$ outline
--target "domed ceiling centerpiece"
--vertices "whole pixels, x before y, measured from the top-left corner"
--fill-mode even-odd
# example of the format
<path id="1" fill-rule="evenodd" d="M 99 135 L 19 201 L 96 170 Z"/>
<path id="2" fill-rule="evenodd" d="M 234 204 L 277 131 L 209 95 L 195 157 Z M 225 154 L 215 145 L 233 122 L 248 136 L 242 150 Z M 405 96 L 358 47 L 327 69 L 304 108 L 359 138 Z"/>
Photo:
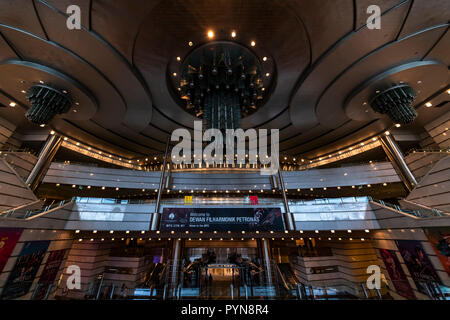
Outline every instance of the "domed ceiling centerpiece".
<path id="1" fill-rule="evenodd" d="M 384 114 L 387 114 L 395 123 L 408 124 L 412 122 L 418 115 L 412 104 L 416 96 L 416 94 L 410 86 L 406 84 L 399 84 L 377 94 L 370 103 L 374 111 Z"/>
<path id="2" fill-rule="evenodd" d="M 37 84 L 31 87 L 28 91 L 26 97 L 29 101 L 31 105 L 25 115 L 27 119 L 36 124 L 43 125 L 48 124 L 53 119 L 55 115 L 66 113 L 70 110 L 73 102 L 69 94 L 66 90 L 59 90 L 47 85 Z"/>
<path id="3" fill-rule="evenodd" d="M 213 42 L 199 47 L 191 52 L 184 60 L 181 69 L 177 90 L 180 98 L 185 101 L 185 108 L 197 117 L 205 120 L 204 127 L 209 128 L 214 128 L 222 130 L 239 128 L 241 124 L 241 118 L 252 113 L 261 105 L 265 91 L 261 65 L 257 56 L 244 47 L 232 42 Z"/>

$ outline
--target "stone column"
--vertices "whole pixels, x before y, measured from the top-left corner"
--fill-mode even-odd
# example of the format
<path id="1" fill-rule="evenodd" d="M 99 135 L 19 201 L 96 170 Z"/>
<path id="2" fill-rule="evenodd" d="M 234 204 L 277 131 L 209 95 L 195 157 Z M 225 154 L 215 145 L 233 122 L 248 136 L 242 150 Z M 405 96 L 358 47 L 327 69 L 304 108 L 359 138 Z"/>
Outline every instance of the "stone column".
<path id="1" fill-rule="evenodd" d="M 268 242 L 268 240 L 264 238 L 265 239 L 261 239 L 262 246 L 262 250 L 264 262 L 266 273 L 267 286 L 272 286 L 272 272 L 271 267 L 270 250 Z"/>
<path id="2" fill-rule="evenodd" d="M 417 184 L 417 182 L 414 176 L 410 170 L 399 147 L 397 143 L 394 139 L 391 134 L 387 135 L 385 134 L 379 137 L 383 148 L 389 159 L 395 168 L 398 172 L 404 184 L 410 192 L 412 191 Z"/>
<path id="3" fill-rule="evenodd" d="M 35 191 L 43 179 L 49 166 L 55 155 L 59 149 L 62 143 L 62 137 L 56 133 L 49 136 L 45 144 L 40 153 L 36 163 L 29 175 L 25 183 L 30 187 L 31 190 Z"/>

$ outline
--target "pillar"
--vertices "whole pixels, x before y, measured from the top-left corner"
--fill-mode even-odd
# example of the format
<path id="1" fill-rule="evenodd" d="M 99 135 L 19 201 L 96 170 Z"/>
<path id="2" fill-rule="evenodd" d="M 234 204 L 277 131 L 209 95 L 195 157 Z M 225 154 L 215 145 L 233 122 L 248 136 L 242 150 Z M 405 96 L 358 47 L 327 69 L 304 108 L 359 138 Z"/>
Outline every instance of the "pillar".
<path id="1" fill-rule="evenodd" d="M 165 153 L 164 158 L 163 165 L 160 177 L 159 186 L 154 212 L 152 215 L 150 226 L 150 231 L 154 231 L 158 230 L 159 226 L 160 218 L 160 205 L 162 193 L 164 190 L 164 183 L 165 179 L 166 167 L 168 153 L 170 140 L 170 136 L 169 136 L 166 143 Z"/>
<path id="2" fill-rule="evenodd" d="M 284 179 L 283 181 L 282 171 L 280 167 L 279 166 L 278 171 L 279 186 L 281 190 L 283 198 L 283 202 L 285 210 L 284 216 L 285 224 L 287 230 L 291 231 L 295 230 L 295 223 L 293 215 L 290 211 L 286 193 L 285 188 Z"/>
<path id="3" fill-rule="evenodd" d="M 394 139 L 391 134 L 387 135 L 385 134 L 379 137 L 383 148 L 389 159 L 398 172 L 404 184 L 409 191 L 412 191 L 417 184 L 417 182 L 414 176 L 410 170 L 399 147 L 397 143 Z"/>
<path id="4" fill-rule="evenodd" d="M 177 284 L 178 276 L 178 268 L 180 264 L 181 250 L 182 239 L 174 239 L 172 260 L 173 262 L 171 272 L 171 287 L 175 289 Z"/>
<path id="5" fill-rule="evenodd" d="M 272 286 L 272 274 L 271 267 L 270 250 L 268 242 L 268 240 L 264 238 L 265 239 L 261 239 L 262 246 L 262 250 L 264 262 L 265 269 L 266 273 L 267 283 L 268 286 Z"/>
<path id="6" fill-rule="evenodd" d="M 46 141 L 44 146 L 41 150 L 36 163 L 33 168 L 28 177 L 26 183 L 30 188 L 31 190 L 35 191 L 41 182 L 49 166 L 55 155 L 62 143 L 62 137 L 56 133 L 49 136 Z"/>

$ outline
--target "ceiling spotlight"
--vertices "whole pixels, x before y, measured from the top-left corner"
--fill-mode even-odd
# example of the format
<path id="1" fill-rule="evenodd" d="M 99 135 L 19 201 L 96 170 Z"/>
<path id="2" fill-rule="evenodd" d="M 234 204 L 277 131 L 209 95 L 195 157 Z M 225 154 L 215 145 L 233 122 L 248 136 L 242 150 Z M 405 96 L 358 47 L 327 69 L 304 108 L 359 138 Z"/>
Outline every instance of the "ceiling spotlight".
<path id="1" fill-rule="evenodd" d="M 385 133 L 386 136 L 390 135 L 390 133 L 391 132 L 387 131 Z"/>
<path id="2" fill-rule="evenodd" d="M 267 61 L 267 57 L 265 55 L 263 58 L 263 61 Z"/>
<path id="3" fill-rule="evenodd" d="M 447 89 L 447 92 L 450 96 L 450 88 L 448 91 Z"/>
<path id="4" fill-rule="evenodd" d="M 207 34 L 208 38 L 212 39 L 214 36 L 214 32 L 211 30 L 209 30 Z"/>
<path id="5" fill-rule="evenodd" d="M 17 104 L 14 102 L 10 102 L 9 106 L 11 107 L 15 107 Z"/>
<path id="6" fill-rule="evenodd" d="M 40 80 L 39 82 L 40 84 L 44 84 L 44 81 Z"/>
<path id="7" fill-rule="evenodd" d="M 234 31 L 231 32 L 231 37 L 234 38 L 236 37 L 236 32 Z"/>
<path id="8" fill-rule="evenodd" d="M 430 102 L 428 102 L 424 105 L 427 107 L 432 107 L 432 103 Z"/>
<path id="9" fill-rule="evenodd" d="M 40 124 L 40 127 L 45 127 L 45 124 Z"/>
<path id="10" fill-rule="evenodd" d="M 253 48 L 256 44 L 256 42 L 255 41 L 251 41 L 251 43 L 250 43 Z"/>
<path id="11" fill-rule="evenodd" d="M 174 72 L 173 75 L 175 78 L 177 75 L 177 73 Z"/>
<path id="12" fill-rule="evenodd" d="M 21 90 L 21 92 L 25 94 L 27 92 L 25 90 Z"/>
<path id="13" fill-rule="evenodd" d="M 193 46 L 193 42 L 191 40 L 190 42 L 189 40 L 188 45 L 192 47 Z"/>
<path id="14" fill-rule="evenodd" d="M 176 59 L 177 61 L 181 61 L 181 57 L 179 55 Z"/>
<path id="15" fill-rule="evenodd" d="M 395 127 L 400 128 L 401 126 L 401 124 L 397 123 L 396 122 Z"/>
<path id="16" fill-rule="evenodd" d="M 266 77 L 269 77 L 270 75 L 270 73 L 266 73 Z"/>

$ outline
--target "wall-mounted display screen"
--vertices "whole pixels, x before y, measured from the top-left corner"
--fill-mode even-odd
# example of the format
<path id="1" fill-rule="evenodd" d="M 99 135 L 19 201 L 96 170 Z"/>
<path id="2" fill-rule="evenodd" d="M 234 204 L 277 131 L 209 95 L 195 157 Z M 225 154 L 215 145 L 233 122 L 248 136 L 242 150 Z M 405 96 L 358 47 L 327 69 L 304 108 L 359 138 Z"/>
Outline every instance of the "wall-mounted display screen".
<path id="1" fill-rule="evenodd" d="M 164 208 L 161 220 L 161 230 L 164 231 L 229 231 L 280 231 L 284 230 L 282 214 L 280 208 Z"/>

